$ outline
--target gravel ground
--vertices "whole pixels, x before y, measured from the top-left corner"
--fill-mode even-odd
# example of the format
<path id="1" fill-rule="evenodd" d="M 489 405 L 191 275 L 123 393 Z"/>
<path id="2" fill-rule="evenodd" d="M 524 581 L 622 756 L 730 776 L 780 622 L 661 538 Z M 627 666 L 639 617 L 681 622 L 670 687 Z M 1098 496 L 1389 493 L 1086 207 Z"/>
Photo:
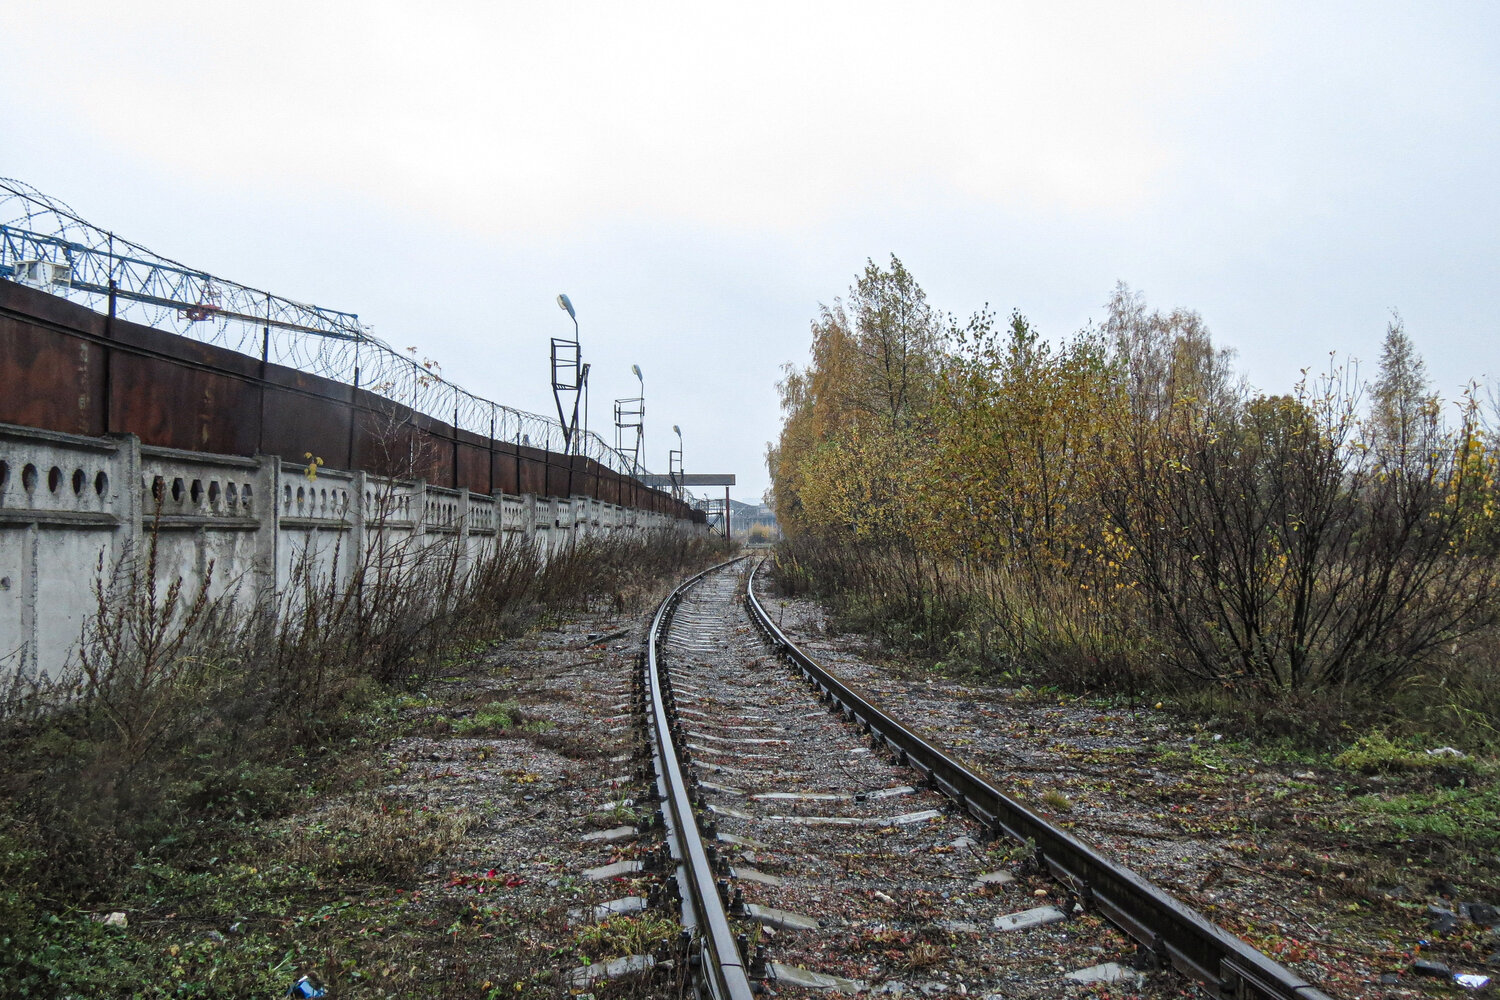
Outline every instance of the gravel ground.
<path id="1" fill-rule="evenodd" d="M 868 995 L 1030 997 L 1107 995 L 1157 997 L 1191 994 L 1188 984 L 1172 973 L 1126 974 L 1128 980 L 1104 987 L 1065 979 L 1063 974 L 1130 958 L 1134 951 L 1116 931 L 1092 916 L 1012 931 L 996 928 L 1009 915 L 1066 904 L 1055 882 L 1027 872 L 1012 844 L 980 844 L 981 829 L 923 783 L 919 773 L 895 765 L 852 726 L 826 711 L 769 653 L 738 599 L 745 585 L 739 572 L 721 572 L 688 594 L 673 621 L 665 662 L 672 672 L 687 739 L 738 888 L 747 904 L 746 932 L 767 944 L 773 967 L 768 992 L 801 992 L 795 969 L 841 977 L 840 991 Z"/>
<path id="2" fill-rule="evenodd" d="M 843 680 L 866 691 L 896 717 L 943 745 L 1006 790 L 1338 997 L 1412 997 L 1463 993 L 1456 984 L 1412 972 L 1415 959 L 1442 961 L 1457 972 L 1500 977 L 1500 931 L 1464 919 L 1460 903 L 1500 903 L 1500 858 L 1480 859 L 1458 874 L 1426 861 L 1412 843 L 1378 830 L 1366 831 L 1352 803 L 1356 796 L 1393 789 L 1402 779 L 1359 775 L 1332 767 L 1261 759 L 1232 733 L 1214 733 L 1159 708 L 1077 700 L 940 675 L 888 653 L 865 636 L 840 632 L 816 601 L 772 596 L 761 581 L 763 601 L 791 638 Z M 1429 908 L 1458 911 L 1458 920 L 1442 935 Z"/>
<path id="3" fill-rule="evenodd" d="M 587 614 L 501 644 L 433 691 L 430 705 L 409 709 L 414 733 L 392 741 L 383 755 L 390 782 L 385 791 L 449 813 L 467 812 L 476 819 L 463 842 L 432 866 L 417 893 L 433 916 L 485 925 L 477 947 L 494 947 L 495 955 L 472 954 L 452 960 L 505 969 L 515 984 L 496 983 L 492 996 L 578 995 L 568 977 L 580 968 L 638 950 L 628 946 L 648 937 L 647 947 L 676 938 L 675 921 L 601 923 L 591 911 L 608 900 L 645 893 L 650 878 L 627 871 L 617 877 L 591 878 L 592 870 L 642 857 L 657 841 L 629 830 L 645 814 L 634 802 L 644 787 L 633 752 L 640 739 L 630 700 L 630 684 L 646 623 L 645 617 Z M 650 976 L 634 978 L 613 994 L 644 997 L 682 995 L 670 962 Z M 495 704 L 513 718 L 497 732 L 463 735 L 467 723 Z"/>
<path id="4" fill-rule="evenodd" d="M 1500 938 L 1462 918 L 1443 936 L 1429 923 L 1428 907 L 1500 901 L 1500 864 L 1446 871 L 1398 837 L 1361 832 L 1353 796 L 1400 786 L 1402 777 L 1363 777 L 1329 767 L 1258 758 L 1230 733 L 1210 733 L 1161 710 L 1060 698 L 939 675 L 890 654 L 863 636 L 840 633 L 816 602 L 771 597 L 766 603 L 790 635 L 830 669 L 1033 806 L 1341 998 L 1459 995 L 1458 987 L 1409 972 L 1414 958 L 1435 958 L 1462 972 L 1500 975 Z M 671 653 L 681 703 L 702 774 L 721 832 L 753 843 L 721 845 L 747 901 L 823 920 L 817 931 L 774 930 L 764 937 L 771 960 L 859 980 L 866 995 L 1043 997 L 1164 995 L 1196 989 L 1162 972 L 1142 984 L 1066 984 L 1062 972 L 1130 957 L 1129 942 L 1091 915 L 1035 931 L 998 933 L 985 925 L 999 915 L 1058 900 L 1054 885 L 1023 869 L 1017 849 L 976 843 L 966 822 L 928 791 L 891 791 L 918 783 L 819 706 L 764 649 L 737 604 L 730 617 L 705 605 L 697 622 L 689 602 L 678 621 L 698 626 Z M 681 997 L 675 921 L 657 911 L 600 920 L 593 906 L 648 893 L 660 876 L 648 871 L 597 872 L 607 865 L 648 861 L 660 839 L 628 828 L 648 816 L 629 683 L 650 611 L 580 614 L 494 647 L 402 710 L 402 733 L 387 745 L 371 790 L 470 821 L 467 835 L 433 865 L 411 895 L 410 910 L 438 928 L 451 921 L 463 946 L 420 956 L 440 979 L 461 979 L 460 966 L 484 969 L 485 996 Z M 648 974 L 591 982 L 568 978 L 579 969 L 654 950 L 662 961 Z M 936 818 L 854 826 L 797 822 L 808 817 L 894 818 L 931 809 Z M 737 658 L 746 661 L 733 697 L 711 694 L 708 679 Z M 975 886 L 976 876 L 1003 871 L 1017 876 L 1009 885 Z M 508 726 L 483 722 L 498 706 L 512 717 Z M 863 801 L 784 797 L 865 794 Z M 783 994 L 803 992 L 783 978 L 769 987 Z M 779 732 L 759 733 L 768 715 Z"/>

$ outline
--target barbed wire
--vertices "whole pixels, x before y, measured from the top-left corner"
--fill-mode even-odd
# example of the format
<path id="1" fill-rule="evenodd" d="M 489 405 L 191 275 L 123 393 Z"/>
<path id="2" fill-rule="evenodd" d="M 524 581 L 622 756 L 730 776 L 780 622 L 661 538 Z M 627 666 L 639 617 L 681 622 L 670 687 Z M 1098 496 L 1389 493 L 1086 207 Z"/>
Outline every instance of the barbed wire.
<path id="1" fill-rule="evenodd" d="M 68 205 L 19 180 L 0 178 L 0 277 L 18 281 L 115 316 L 372 392 L 401 406 L 494 440 L 556 453 L 581 455 L 627 477 L 648 473 L 593 432 L 575 434 L 569 447 L 561 424 L 553 418 L 507 406 L 474 395 L 443 376 L 437 362 L 389 347 L 355 314 L 298 302 L 196 270 L 86 221 Z"/>

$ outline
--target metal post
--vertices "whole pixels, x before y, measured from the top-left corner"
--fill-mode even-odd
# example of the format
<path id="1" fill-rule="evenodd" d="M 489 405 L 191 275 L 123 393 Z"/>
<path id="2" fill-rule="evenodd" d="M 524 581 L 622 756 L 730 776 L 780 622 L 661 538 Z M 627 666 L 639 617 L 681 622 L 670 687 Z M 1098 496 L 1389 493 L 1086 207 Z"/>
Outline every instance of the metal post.
<path id="1" fill-rule="evenodd" d="M 266 397 L 267 366 L 268 366 L 271 307 L 271 295 L 266 293 L 266 320 L 263 329 L 263 348 L 259 368 L 259 413 L 257 439 L 257 454 L 263 453 L 265 449 Z"/>
<path id="2" fill-rule="evenodd" d="M 266 299 L 266 322 L 263 328 L 263 348 L 261 361 L 263 366 L 268 363 L 269 351 L 270 320 L 271 314 L 271 296 L 267 292 Z M 265 373 L 262 369 L 262 378 L 265 378 Z"/>
<path id="3" fill-rule="evenodd" d="M 583 405 L 583 438 L 587 440 L 589 411 L 588 402 L 588 379 L 591 365 L 583 363 L 581 373 L 581 394 Z M 575 409 L 575 425 L 577 420 Z"/>
<path id="4" fill-rule="evenodd" d="M 112 386 L 113 326 L 116 313 L 116 298 L 117 288 L 115 280 L 112 276 L 109 281 L 109 307 L 104 326 L 105 338 L 111 342 L 104 345 L 103 372 L 103 391 L 101 403 L 102 415 L 102 432 L 107 435 L 112 431 L 112 413 L 113 388 Z"/>
<path id="5" fill-rule="evenodd" d="M 103 434 L 110 434 L 112 427 L 111 411 L 113 394 L 112 385 L 112 362 L 113 348 L 112 343 L 104 346 L 103 371 L 103 397 L 101 401 L 102 416 L 101 421 Z M 115 262 L 113 251 L 113 234 L 109 233 L 109 254 L 110 266 L 109 275 L 108 311 L 104 326 L 106 340 L 113 341 L 113 325 L 116 314 L 117 294 L 117 286 L 114 274 Z"/>
<path id="6" fill-rule="evenodd" d="M 587 366 L 582 364 L 578 322 L 575 310 L 566 294 L 558 294 L 557 301 L 559 307 L 567 312 L 575 327 L 575 337 L 572 342 L 561 338 L 551 338 L 551 374 L 553 394 L 564 436 L 564 453 L 571 453 L 578 426 L 578 409 L 586 391 Z M 574 392 L 575 396 L 571 421 L 566 414 L 562 400 L 562 392 Z M 574 374 L 570 382 L 559 378 L 560 371 L 572 368 Z M 559 356 L 559 346 L 564 348 L 564 357 Z M 566 356 L 571 347 L 571 357 Z M 585 423 L 588 417 L 585 407 Z"/>
<path id="7" fill-rule="evenodd" d="M 109 273 L 108 286 L 109 290 L 108 297 L 108 320 L 111 321 L 106 323 L 106 335 L 108 337 L 111 324 L 116 315 L 117 285 L 115 277 L 115 257 L 113 251 L 113 235 L 111 231 L 108 236 Z"/>
<path id="8" fill-rule="evenodd" d="M 360 370 L 356 362 L 353 372 L 349 410 L 349 428 L 347 449 L 348 459 L 345 468 L 353 472 L 357 467 L 355 461 L 355 450 L 358 416 L 358 398 Z"/>

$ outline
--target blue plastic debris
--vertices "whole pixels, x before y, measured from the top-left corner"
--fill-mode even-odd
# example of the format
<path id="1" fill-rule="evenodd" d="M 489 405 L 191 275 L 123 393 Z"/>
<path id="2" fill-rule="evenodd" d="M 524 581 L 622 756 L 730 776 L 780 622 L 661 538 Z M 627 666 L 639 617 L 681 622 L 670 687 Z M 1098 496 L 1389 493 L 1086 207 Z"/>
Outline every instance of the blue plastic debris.
<path id="1" fill-rule="evenodd" d="M 326 990 L 319 985 L 309 976 L 303 976 L 290 987 L 286 995 L 295 998 L 314 998 L 326 996 Z"/>

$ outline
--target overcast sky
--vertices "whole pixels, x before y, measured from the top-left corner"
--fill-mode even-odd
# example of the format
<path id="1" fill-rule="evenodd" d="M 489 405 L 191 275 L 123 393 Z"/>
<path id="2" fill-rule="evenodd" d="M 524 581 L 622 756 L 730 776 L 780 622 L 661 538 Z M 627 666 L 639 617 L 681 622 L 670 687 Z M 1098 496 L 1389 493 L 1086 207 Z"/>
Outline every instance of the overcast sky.
<path id="1" fill-rule="evenodd" d="M 849 286 L 867 258 L 901 257 L 941 310 L 1020 309 L 1047 335 L 1065 335 L 1098 318 L 1117 280 L 1142 291 L 1152 306 L 1196 309 L 1259 389 L 1285 392 L 1303 369 L 1354 356 L 1371 375 L 1391 312 L 1398 309 L 1441 391 L 1500 375 L 1500 5 L 1492 3 L 765 3 L 745 5 L 623 3 L 151 2 L 0 5 L 0 170 L 70 204 L 85 218 L 192 266 L 290 297 L 356 313 L 392 345 L 416 347 L 467 388 L 513 406 L 548 413 L 547 338 L 572 331 L 553 299 L 565 290 L 577 307 L 585 359 L 593 364 L 593 427 L 603 429 L 614 397 L 634 394 L 633 362 L 646 371 L 648 465 L 664 470 L 671 424 L 682 424 L 688 472 L 736 472 L 747 500 L 766 487 L 763 446 L 778 433 L 778 366 L 806 359 L 809 319 Z"/>

